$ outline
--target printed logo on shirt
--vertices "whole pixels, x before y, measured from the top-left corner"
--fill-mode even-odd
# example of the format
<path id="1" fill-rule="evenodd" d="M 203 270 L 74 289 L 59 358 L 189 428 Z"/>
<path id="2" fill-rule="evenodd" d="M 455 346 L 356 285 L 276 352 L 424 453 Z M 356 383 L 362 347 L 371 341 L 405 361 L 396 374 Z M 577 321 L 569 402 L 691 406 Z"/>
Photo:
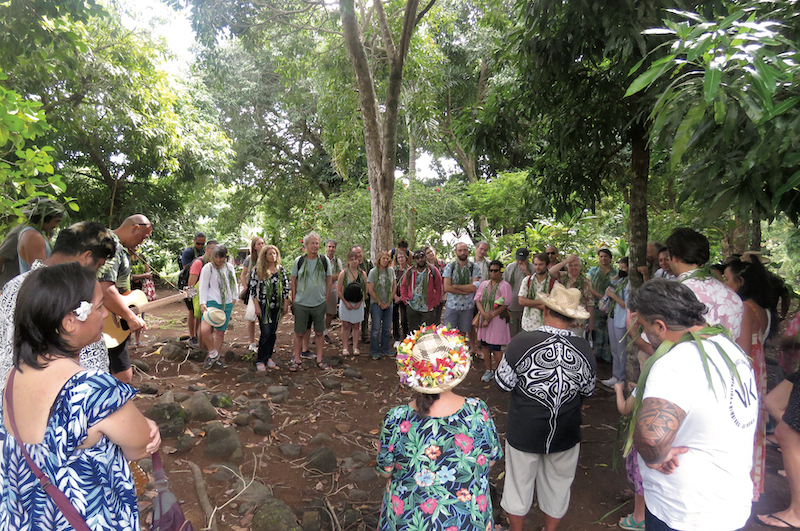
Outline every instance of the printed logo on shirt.
<path id="1" fill-rule="evenodd" d="M 732 420 L 737 427 L 743 429 L 751 426 L 757 421 L 758 407 L 758 395 L 756 387 L 756 383 L 752 375 L 752 370 L 748 360 L 740 359 L 735 362 L 735 366 L 741 378 L 741 386 L 732 373 L 729 385 L 730 392 L 728 397 L 729 409 Z"/>

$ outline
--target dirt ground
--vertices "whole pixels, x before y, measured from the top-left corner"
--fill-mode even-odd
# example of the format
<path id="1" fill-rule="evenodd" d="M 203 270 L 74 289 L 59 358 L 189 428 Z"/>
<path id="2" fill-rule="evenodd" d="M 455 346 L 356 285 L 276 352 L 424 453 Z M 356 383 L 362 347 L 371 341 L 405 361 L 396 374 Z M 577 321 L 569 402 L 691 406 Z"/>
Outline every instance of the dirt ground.
<path id="1" fill-rule="evenodd" d="M 355 530 L 374 529 L 380 509 L 382 490 L 377 486 L 368 491 L 366 499 L 353 499 L 348 495 L 356 486 L 348 480 L 348 471 L 342 469 L 326 476 L 303 469 L 304 458 L 315 448 L 307 443 L 315 434 L 326 433 L 333 439 L 328 445 L 340 461 L 356 450 L 365 450 L 374 460 L 378 447 L 378 433 L 386 410 L 409 399 L 410 393 L 399 385 L 392 358 L 374 361 L 366 355 L 368 344 L 361 348 L 362 356 L 345 360 L 342 366 L 325 373 L 308 361 L 297 374 L 285 369 L 291 355 L 293 316 L 285 316 L 280 326 L 275 358 L 280 367 L 257 384 L 237 381 L 243 373 L 255 370 L 252 363 L 241 359 L 247 347 L 247 329 L 243 319 L 244 306 L 237 301 L 231 326 L 226 334 L 223 351 L 232 350 L 237 356 L 227 369 L 204 372 L 198 362 L 169 363 L 153 352 L 167 340 L 187 336 L 186 309 L 182 302 L 162 307 L 146 315 L 149 329 L 141 337 L 144 346 L 132 350 L 132 357 L 144 360 L 150 367 L 149 373 L 135 371 L 133 386 L 149 381 L 159 385 L 159 395 L 167 391 L 181 392 L 198 383 L 215 392 L 225 391 L 235 398 L 244 394 L 251 398 L 266 398 L 266 386 L 274 384 L 290 386 L 289 400 L 272 406 L 274 430 L 266 437 L 254 434 L 250 427 L 237 428 L 245 456 L 239 464 L 244 478 L 256 477 L 273 489 L 273 495 L 287 503 L 299 518 L 314 498 L 327 500 L 337 513 L 356 508 L 364 516 L 346 528 Z M 583 406 L 583 439 L 578 473 L 572 489 L 570 508 L 559 529 L 567 530 L 589 530 L 615 527 L 619 518 L 633 511 L 633 500 L 623 467 L 612 469 L 612 457 L 618 419 L 613 392 L 598 384 L 595 394 Z M 211 466 L 218 461 L 205 455 L 200 423 L 188 423 L 188 428 L 197 431 L 197 445 L 188 453 L 172 453 L 175 439 L 164 439 L 161 452 L 171 487 L 197 531 L 206 525 L 188 460 L 197 464 L 203 472 L 211 505 L 217 507 L 216 518 L 219 529 L 248 530 L 250 515 L 240 516 L 231 483 L 215 480 Z M 479 381 L 484 368 L 476 366 L 457 390 L 460 395 L 481 397 L 490 407 L 501 439 L 506 431 L 508 396 L 493 386 Z M 789 494 L 786 479 L 777 473 L 783 466 L 778 449 L 768 447 L 766 492 L 754 506 L 753 514 L 768 513 L 788 506 Z M 324 390 L 318 378 L 335 375 L 352 384 L 341 390 Z M 285 459 L 277 447 L 289 441 L 304 447 L 300 459 Z M 525 530 L 540 530 L 544 516 L 534 506 L 526 521 Z M 160 400 L 158 396 L 138 394 L 134 403 L 143 411 Z M 335 324 L 334 343 L 325 345 L 325 356 L 340 355 L 339 326 Z M 502 491 L 503 461 L 492 467 L 491 480 Z M 228 426 L 238 412 L 236 403 L 230 409 L 219 409 L 220 419 Z M 344 379 L 341 372 L 348 366 L 359 368 L 362 380 Z M 598 379 L 610 378 L 611 365 L 599 364 Z M 150 504 L 145 495 L 140 503 L 144 527 Z M 764 529 L 752 519 L 744 529 Z M 336 392 L 336 400 L 320 399 L 321 395 Z M 159 291 L 160 298 L 172 294 L 166 290 Z"/>

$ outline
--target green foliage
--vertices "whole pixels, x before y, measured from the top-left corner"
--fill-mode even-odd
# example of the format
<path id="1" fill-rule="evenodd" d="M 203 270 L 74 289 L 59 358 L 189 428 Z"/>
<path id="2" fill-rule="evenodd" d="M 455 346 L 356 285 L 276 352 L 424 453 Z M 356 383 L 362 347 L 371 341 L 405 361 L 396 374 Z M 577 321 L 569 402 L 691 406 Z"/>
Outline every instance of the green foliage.
<path id="1" fill-rule="evenodd" d="M 18 218 L 22 218 L 22 208 L 30 197 L 62 194 L 66 189 L 60 175 L 55 174 L 52 154 L 53 148 L 49 146 L 40 147 L 31 143 L 51 129 L 39 102 L 24 99 L 16 92 L 8 90 L 0 86 L 0 210 L 4 213 L 0 219 L 0 233 Z M 67 201 L 70 207 L 77 211 L 77 204 Z M 0 70 L 0 81 L 7 78 Z"/>
<path id="2" fill-rule="evenodd" d="M 672 11 L 682 22 L 663 21 L 665 26 L 651 32 L 670 36 L 669 53 L 651 64 L 628 88 L 628 96 L 656 86 L 661 94 L 652 109 L 653 135 L 656 146 L 668 154 L 670 167 L 683 169 L 681 200 L 691 197 L 708 206 L 705 210 L 708 219 L 715 219 L 732 207 L 743 219 L 750 219 L 753 211 L 771 220 L 781 211 L 797 222 L 800 209 L 800 72 L 797 33 L 790 24 L 797 22 L 795 2 L 758 2 L 727 3 L 725 16 L 708 18 L 700 14 L 683 11 Z"/>

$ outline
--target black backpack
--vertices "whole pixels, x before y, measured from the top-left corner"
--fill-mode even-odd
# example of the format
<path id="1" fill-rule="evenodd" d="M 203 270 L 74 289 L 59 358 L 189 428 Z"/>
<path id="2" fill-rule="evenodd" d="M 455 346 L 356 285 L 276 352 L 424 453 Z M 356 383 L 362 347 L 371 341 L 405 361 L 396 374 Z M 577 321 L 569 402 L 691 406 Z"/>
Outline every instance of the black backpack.
<path id="1" fill-rule="evenodd" d="M 193 264 L 194 260 L 192 262 L 180 271 L 177 282 L 177 289 L 184 289 L 188 287 L 188 281 L 190 274 L 191 264 Z M 204 264 L 206 263 L 204 257 L 200 257 Z"/>
<path id="2" fill-rule="evenodd" d="M 351 282 L 344 288 L 343 293 L 343 297 L 347 302 L 355 304 L 363 300 L 363 289 L 360 280 L 360 273 L 359 277 Z"/>
<path id="3" fill-rule="evenodd" d="M 298 261 L 297 267 L 298 275 L 307 257 L 307 254 L 302 254 Z M 329 263 L 327 259 L 322 260 L 326 277 L 330 275 L 329 274 L 328 267 Z M 322 259 L 322 255 L 320 253 L 317 259 Z"/>

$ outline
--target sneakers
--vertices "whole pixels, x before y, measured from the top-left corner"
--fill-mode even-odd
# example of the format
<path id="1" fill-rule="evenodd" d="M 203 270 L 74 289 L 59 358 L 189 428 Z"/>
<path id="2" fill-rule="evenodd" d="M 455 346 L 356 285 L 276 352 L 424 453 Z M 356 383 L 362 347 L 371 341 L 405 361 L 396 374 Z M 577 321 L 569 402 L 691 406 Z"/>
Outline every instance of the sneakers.
<path id="1" fill-rule="evenodd" d="M 197 336 L 190 338 L 188 342 L 188 346 L 191 348 L 198 348 L 199 346 L 199 341 Z"/>
<path id="2" fill-rule="evenodd" d="M 379 360 L 381 359 L 381 355 L 377 353 L 374 353 L 370 355 L 373 360 Z"/>
<path id="3" fill-rule="evenodd" d="M 601 380 L 601 384 L 607 387 L 609 387 L 613 388 L 615 384 L 621 382 L 617 378 L 612 376 L 611 378 L 605 380 Z"/>
<path id="4" fill-rule="evenodd" d="M 301 352 L 301 358 L 304 359 L 316 359 L 316 355 L 309 350 L 308 350 Z"/>
<path id="5" fill-rule="evenodd" d="M 211 351 L 205 360 L 202 366 L 203 370 L 207 370 L 211 369 L 215 365 L 222 369 L 227 368 L 227 364 L 222 360 L 217 351 Z"/>
<path id="6" fill-rule="evenodd" d="M 249 343 L 248 349 L 252 352 L 257 352 L 258 350 L 258 343 L 254 342 L 250 344 Z"/>
<path id="7" fill-rule="evenodd" d="M 489 382 L 493 379 L 494 371 L 489 369 L 485 371 L 481 378 L 482 383 L 483 382 Z"/>

